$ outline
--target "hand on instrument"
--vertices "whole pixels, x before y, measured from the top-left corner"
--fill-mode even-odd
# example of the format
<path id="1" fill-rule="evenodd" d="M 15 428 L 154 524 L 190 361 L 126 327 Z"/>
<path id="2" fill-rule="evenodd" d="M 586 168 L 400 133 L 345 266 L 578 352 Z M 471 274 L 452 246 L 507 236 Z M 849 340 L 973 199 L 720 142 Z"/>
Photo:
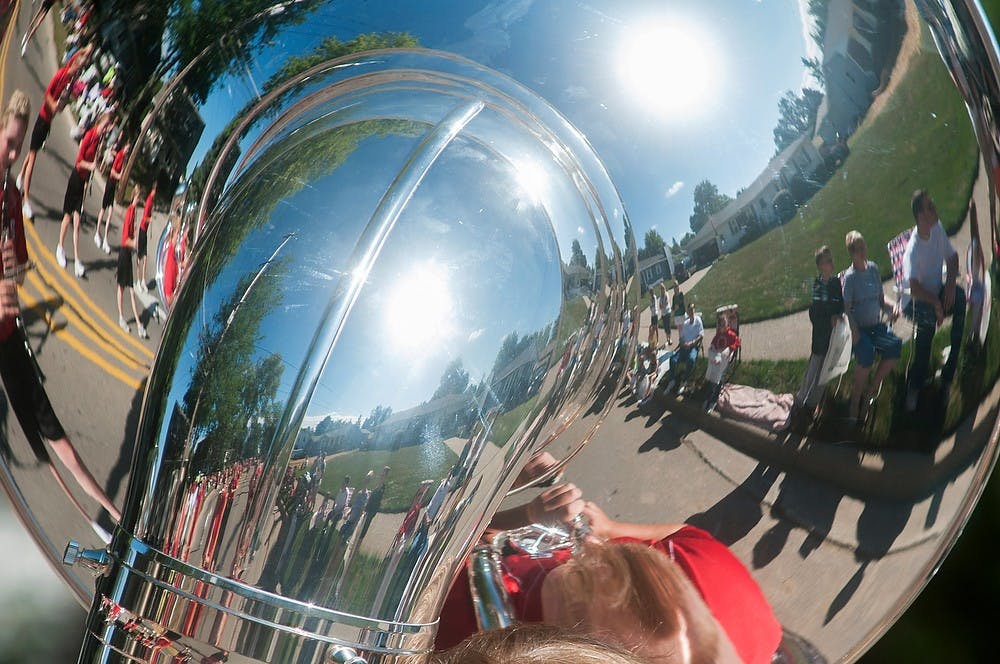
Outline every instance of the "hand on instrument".
<path id="1" fill-rule="evenodd" d="M 581 489 L 570 483 L 565 483 L 545 490 L 527 505 L 527 516 L 532 523 L 552 524 L 561 523 L 569 524 L 584 508 Z"/>

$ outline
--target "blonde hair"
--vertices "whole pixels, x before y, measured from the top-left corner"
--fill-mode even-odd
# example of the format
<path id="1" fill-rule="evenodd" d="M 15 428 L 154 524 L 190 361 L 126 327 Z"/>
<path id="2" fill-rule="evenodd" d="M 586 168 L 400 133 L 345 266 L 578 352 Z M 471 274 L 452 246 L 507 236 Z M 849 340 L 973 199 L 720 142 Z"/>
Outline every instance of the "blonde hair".
<path id="1" fill-rule="evenodd" d="M 2 124 L 5 126 L 10 119 L 19 119 L 26 123 L 29 121 L 31 106 L 28 96 L 18 88 L 12 94 L 2 115 Z"/>
<path id="2" fill-rule="evenodd" d="M 828 258 L 832 261 L 832 250 L 826 245 L 824 245 L 815 251 L 815 260 L 817 267 L 824 258 Z"/>
<path id="3" fill-rule="evenodd" d="M 529 624 L 474 634 L 457 646 L 445 652 L 432 656 L 430 664 L 644 664 L 648 661 L 640 658 L 629 651 L 600 641 L 590 636 L 563 628 L 538 624 Z"/>
<path id="4" fill-rule="evenodd" d="M 857 230 L 853 230 L 848 232 L 845 239 L 846 247 L 849 253 L 853 254 L 856 249 L 857 248 L 864 243 L 864 239 L 861 233 Z"/>
<path id="5" fill-rule="evenodd" d="M 721 652 L 731 652 L 732 646 L 698 592 L 682 571 L 663 553 L 644 544 L 632 543 L 587 544 L 583 551 L 547 576 L 543 589 L 543 611 L 547 621 L 604 636 L 618 643 L 643 649 L 645 643 L 625 643 L 629 637 L 615 634 L 602 616 L 616 616 L 618 625 L 632 625 L 639 638 L 657 640 L 657 662 L 689 662 L 699 664 L 719 661 Z M 599 605 L 601 613 L 593 611 Z"/>

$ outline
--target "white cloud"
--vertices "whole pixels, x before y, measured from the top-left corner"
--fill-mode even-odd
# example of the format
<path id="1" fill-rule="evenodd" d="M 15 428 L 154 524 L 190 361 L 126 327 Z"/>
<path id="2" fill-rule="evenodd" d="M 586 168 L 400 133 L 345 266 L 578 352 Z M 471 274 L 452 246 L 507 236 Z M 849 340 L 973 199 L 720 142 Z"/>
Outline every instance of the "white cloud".
<path id="1" fill-rule="evenodd" d="M 671 198 L 677 194 L 684 187 L 685 183 L 681 181 L 676 181 L 666 190 L 665 194 L 666 198 Z"/>
<path id="2" fill-rule="evenodd" d="M 484 334 L 485 330 L 484 328 L 477 328 L 470 333 L 468 337 L 469 342 L 476 340 Z"/>

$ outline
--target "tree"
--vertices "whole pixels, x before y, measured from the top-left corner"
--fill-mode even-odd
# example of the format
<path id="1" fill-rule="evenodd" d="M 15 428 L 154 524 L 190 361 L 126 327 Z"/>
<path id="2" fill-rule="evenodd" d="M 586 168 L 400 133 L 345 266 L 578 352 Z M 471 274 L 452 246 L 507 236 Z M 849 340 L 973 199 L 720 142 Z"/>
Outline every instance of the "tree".
<path id="1" fill-rule="evenodd" d="M 823 95 L 819 91 L 806 87 L 798 94 L 788 90 L 778 102 L 779 114 L 778 122 L 773 132 L 776 147 L 779 152 L 799 138 L 814 128 L 817 114 Z"/>
<path id="2" fill-rule="evenodd" d="M 801 61 L 803 65 L 809 72 L 818 85 L 825 88 L 825 77 L 820 58 L 814 57 L 810 58 L 802 57 Z"/>
<path id="3" fill-rule="evenodd" d="M 644 247 L 639 253 L 640 260 L 654 256 L 665 256 L 665 241 L 655 229 L 649 229 L 644 236 Z"/>
<path id="4" fill-rule="evenodd" d="M 167 63 L 175 63 L 178 71 L 193 63 L 194 65 L 185 78 L 187 89 L 196 103 L 204 103 L 215 82 L 224 75 L 249 64 L 257 44 L 269 42 L 286 26 L 300 24 L 320 4 L 320 0 L 310 0 L 282 5 L 282 11 L 273 11 L 274 0 L 177 0 L 170 8 L 167 21 L 171 51 L 166 59 Z"/>
<path id="5" fill-rule="evenodd" d="M 578 240 L 574 239 L 572 243 L 570 265 L 579 267 L 588 268 L 588 264 L 587 259 Z"/>
<path id="6" fill-rule="evenodd" d="M 438 386 L 432 397 L 433 400 L 449 395 L 456 394 L 462 394 L 468 388 L 470 381 L 470 377 L 467 371 L 464 370 L 461 358 L 454 358 L 447 366 L 441 378 Z"/>
<path id="7" fill-rule="evenodd" d="M 827 21 L 829 0 L 808 0 L 808 12 L 813 20 L 813 28 L 810 33 L 816 45 L 822 50 L 824 44 Z"/>
<path id="8" fill-rule="evenodd" d="M 719 192 L 717 186 L 707 180 L 703 180 L 694 188 L 694 210 L 689 219 L 692 231 L 696 233 L 706 224 L 710 216 L 719 212 L 734 199 Z"/>

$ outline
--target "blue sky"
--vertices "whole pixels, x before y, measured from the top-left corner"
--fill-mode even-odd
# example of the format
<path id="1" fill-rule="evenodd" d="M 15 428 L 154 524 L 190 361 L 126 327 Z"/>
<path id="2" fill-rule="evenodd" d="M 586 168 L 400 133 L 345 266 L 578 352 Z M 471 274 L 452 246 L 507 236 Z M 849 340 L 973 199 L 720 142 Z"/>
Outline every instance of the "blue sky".
<path id="1" fill-rule="evenodd" d="M 777 118 L 777 100 L 784 91 L 799 89 L 805 75 L 799 58 L 815 50 L 806 38 L 798 0 L 759 0 L 644 2 L 537 2 L 532 0 L 468 1 L 458 3 L 466 13 L 455 17 L 454 2 L 439 0 L 415 3 L 375 1 L 332 3 L 305 25 L 290 27 L 271 48 L 262 51 L 246 74 L 227 77 L 201 111 L 207 126 L 191 164 L 195 165 L 218 132 L 277 67 L 286 48 L 305 51 L 331 33 L 345 40 L 362 31 L 410 31 L 426 47 L 455 52 L 509 75 L 536 92 L 568 117 L 592 142 L 619 187 L 639 237 L 652 226 L 669 239 L 687 232 L 694 185 L 707 177 L 731 195 L 752 181 L 775 152 L 771 133 Z M 640 94 L 622 76 L 621 52 L 646 32 L 657 31 L 670 36 L 672 27 L 701 37 L 702 52 L 663 65 L 663 69 L 678 70 L 681 82 L 694 61 L 711 60 L 705 71 L 710 82 L 698 112 L 678 118 Z M 660 86 L 655 66 L 649 73 L 650 89 Z"/>
<path id="2" fill-rule="evenodd" d="M 248 70 L 221 81 L 201 112 L 207 126 L 191 164 L 193 169 L 214 137 L 291 52 L 306 53 L 330 33 L 346 40 L 363 31 L 408 31 L 425 47 L 456 53 L 511 77 L 547 101 L 583 133 L 607 166 L 640 239 L 652 227 L 669 240 L 687 232 L 694 185 L 707 177 L 729 195 L 752 182 L 774 153 L 772 134 L 781 93 L 801 87 L 805 74 L 799 59 L 809 51 L 798 0 L 758 0 L 646 2 L 547 2 L 524 0 L 401 3 L 371 0 L 331 3 L 305 24 L 291 27 L 258 53 Z M 545 271 L 544 240 L 530 240 L 545 223 L 531 206 L 508 198 L 523 183 L 504 181 L 502 172 L 487 193 L 505 213 L 474 230 L 476 210 L 463 208 L 462 189 L 478 185 L 462 178 L 482 167 L 473 146 L 455 145 L 448 150 L 426 184 L 427 198 L 415 197 L 376 268 L 338 345 L 309 414 L 314 419 L 327 413 L 350 415 L 367 413 L 377 403 L 385 403 L 384 385 L 393 385 L 392 407 L 399 412 L 429 398 L 449 358 L 461 357 L 475 380 L 487 373 L 504 334 L 534 332 L 559 315 L 546 291 L 559 274 Z M 326 191 L 361 191 L 391 176 L 378 170 L 392 141 L 372 137 L 339 170 L 278 207 L 268 227 L 259 232 L 260 260 L 265 259 L 282 233 L 302 222 L 301 210 L 308 210 L 330 231 L 308 246 L 289 245 L 288 253 L 321 274 L 323 261 L 332 266 L 356 227 L 347 219 L 367 218 L 357 200 L 328 201 Z M 285 287 L 285 300 L 264 327 L 296 325 L 310 338 L 322 299 L 294 282 Z M 412 320 L 425 314 L 408 303 L 437 291 L 434 334 L 421 336 Z M 504 274 L 484 271 L 485 259 L 496 259 L 498 249 L 518 257 L 525 268 Z M 490 292 L 455 292 L 477 282 L 491 284 Z M 291 368 L 298 350 L 267 347 L 260 352 L 282 350 Z M 414 294 L 406 290 L 413 280 L 431 285 Z M 286 370 L 283 390 L 294 380 L 294 370 Z M 443 198 L 456 202 L 445 209 L 435 203 Z M 448 258 L 434 254 L 441 246 L 450 249 Z M 392 150 L 405 149 L 406 140 L 400 137 Z M 586 256 L 592 258 L 592 245 L 583 242 Z M 489 235 L 490 225 L 505 233 Z M 385 348 L 384 358 L 372 348 Z"/>

